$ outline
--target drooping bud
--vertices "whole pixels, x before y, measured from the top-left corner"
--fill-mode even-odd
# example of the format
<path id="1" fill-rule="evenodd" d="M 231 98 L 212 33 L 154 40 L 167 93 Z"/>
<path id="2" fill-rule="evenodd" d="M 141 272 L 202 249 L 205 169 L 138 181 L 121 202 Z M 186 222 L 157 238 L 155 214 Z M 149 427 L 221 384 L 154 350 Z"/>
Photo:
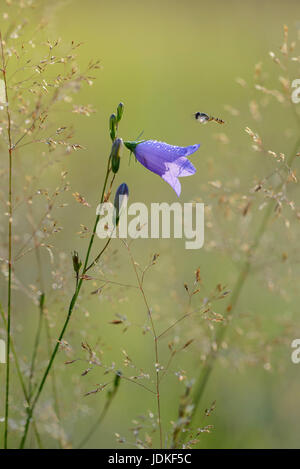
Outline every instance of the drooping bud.
<path id="1" fill-rule="evenodd" d="M 118 138 L 113 141 L 111 152 L 111 165 L 113 173 L 117 173 L 119 169 L 121 156 L 122 151 L 123 147 L 123 142 L 122 138 Z"/>
<path id="2" fill-rule="evenodd" d="M 72 254 L 73 266 L 74 270 L 76 274 L 76 276 L 79 272 L 82 265 L 82 263 L 80 259 L 79 258 L 78 252 L 74 251 L 73 256 Z"/>
<path id="3" fill-rule="evenodd" d="M 121 377 L 122 377 L 122 372 L 118 370 L 116 373 L 116 375 L 114 380 L 114 384 L 113 384 L 115 389 L 119 386 Z"/>
<path id="4" fill-rule="evenodd" d="M 39 299 L 39 304 L 40 310 L 43 310 L 44 306 L 45 298 L 45 294 L 43 293 L 41 293 Z"/>
<path id="5" fill-rule="evenodd" d="M 120 122 L 121 119 L 124 111 L 124 104 L 121 102 L 120 102 L 117 108 L 117 122 Z"/>
<path id="6" fill-rule="evenodd" d="M 109 122 L 109 126 L 110 134 L 112 141 L 114 141 L 116 136 L 116 134 L 117 118 L 115 114 L 112 114 L 110 117 Z"/>
<path id="7" fill-rule="evenodd" d="M 114 380 L 112 390 L 111 388 L 108 392 L 108 399 L 112 399 L 114 395 L 115 395 L 118 390 L 120 383 L 122 375 L 122 372 L 119 370 L 117 370 L 116 373 L 115 378 Z"/>
<path id="8" fill-rule="evenodd" d="M 127 201 L 129 194 L 129 189 L 126 183 L 122 183 L 118 188 L 116 192 L 114 201 L 115 213 L 115 225 L 117 226 L 119 222 L 120 217 L 122 208 L 127 202 Z"/>

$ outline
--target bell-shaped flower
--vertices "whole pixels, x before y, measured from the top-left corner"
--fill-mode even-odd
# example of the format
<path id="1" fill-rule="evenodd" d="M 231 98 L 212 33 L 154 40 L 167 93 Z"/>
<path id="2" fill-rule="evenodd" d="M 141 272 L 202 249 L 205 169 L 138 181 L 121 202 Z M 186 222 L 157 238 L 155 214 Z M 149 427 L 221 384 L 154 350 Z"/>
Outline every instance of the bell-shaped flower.
<path id="1" fill-rule="evenodd" d="M 185 147 L 175 146 L 162 142 L 151 140 L 146 141 L 136 142 L 124 142 L 124 144 L 128 149 L 134 153 L 136 158 L 144 167 L 158 175 L 168 183 L 173 188 L 179 198 L 181 191 L 181 186 L 179 178 L 194 175 L 196 170 L 192 163 L 186 158 L 198 150 L 201 144 L 197 144 Z"/>

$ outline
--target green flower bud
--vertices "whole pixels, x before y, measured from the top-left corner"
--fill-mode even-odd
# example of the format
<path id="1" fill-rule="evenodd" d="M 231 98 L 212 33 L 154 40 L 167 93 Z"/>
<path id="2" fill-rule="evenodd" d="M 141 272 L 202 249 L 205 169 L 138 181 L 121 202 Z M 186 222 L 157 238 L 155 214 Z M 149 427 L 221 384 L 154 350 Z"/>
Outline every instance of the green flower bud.
<path id="1" fill-rule="evenodd" d="M 124 104 L 121 102 L 120 102 L 117 108 L 117 121 L 118 123 L 121 119 L 124 111 Z"/>
<path id="2" fill-rule="evenodd" d="M 113 173 L 117 173 L 119 169 L 120 163 L 120 159 L 123 147 L 123 142 L 122 138 L 116 138 L 113 143 L 110 158 L 111 156 L 111 165 Z"/>
<path id="3" fill-rule="evenodd" d="M 39 298 L 39 306 L 41 310 L 43 309 L 44 305 L 45 298 L 45 294 L 43 293 L 42 292 Z"/>
<path id="4" fill-rule="evenodd" d="M 73 256 L 72 254 L 73 266 L 74 270 L 76 274 L 78 274 L 82 265 L 82 263 L 79 258 L 78 253 L 79 252 L 74 251 Z"/>
<path id="5" fill-rule="evenodd" d="M 122 183 L 118 188 L 116 192 L 114 201 L 115 213 L 115 225 L 117 226 L 119 222 L 121 212 L 123 205 L 127 205 L 127 201 L 129 196 L 129 189 L 126 183 Z"/>
<path id="6" fill-rule="evenodd" d="M 114 381 L 114 388 L 116 389 L 119 385 L 122 374 L 122 372 L 121 371 L 117 371 L 116 374 Z"/>
<path id="7" fill-rule="evenodd" d="M 113 114 L 110 116 L 109 123 L 110 135 L 113 142 L 115 140 L 116 134 L 117 118 L 115 114 Z"/>

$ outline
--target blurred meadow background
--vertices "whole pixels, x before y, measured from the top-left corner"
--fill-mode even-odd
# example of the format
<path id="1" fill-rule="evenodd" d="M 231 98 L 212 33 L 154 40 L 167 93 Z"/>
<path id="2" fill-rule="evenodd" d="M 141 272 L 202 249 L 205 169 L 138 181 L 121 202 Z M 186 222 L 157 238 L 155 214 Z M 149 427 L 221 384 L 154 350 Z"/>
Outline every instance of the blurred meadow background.
<path id="1" fill-rule="evenodd" d="M 159 253 L 145 277 L 144 287 L 158 334 L 184 315 L 192 291 L 200 289 L 190 300 L 194 312 L 169 331 L 159 343 L 160 363 L 165 368 L 174 350 L 184 349 L 174 355 L 160 385 L 163 446 L 170 447 L 181 406 L 193 405 L 193 398 L 181 399 L 191 382 L 198 381 L 210 355 L 217 355 L 187 437 L 194 448 L 299 448 L 299 406 L 300 366 L 291 362 L 291 341 L 300 337 L 299 284 L 299 155 L 300 104 L 291 103 L 291 82 L 300 77 L 300 6 L 297 0 L 232 1 L 116 1 L 77 0 L 44 2 L 2 1 L 0 8 L 1 30 L 9 56 L 6 73 L 12 84 L 13 144 L 32 120 L 31 105 L 39 94 L 53 93 L 46 84 L 68 71 L 64 61 L 41 71 L 36 67 L 44 57 L 69 55 L 70 44 L 82 44 L 72 50 L 80 72 L 88 76 L 66 89 L 49 113 L 47 129 L 41 129 L 38 144 L 20 146 L 13 154 L 13 252 L 11 326 L 13 341 L 24 381 L 36 391 L 49 357 L 65 319 L 75 284 L 71 253 L 75 250 L 84 258 L 100 195 L 111 145 L 107 120 L 120 101 L 126 105 L 118 134 L 125 140 L 135 140 L 143 130 L 142 138 L 159 140 L 181 146 L 202 143 L 199 151 L 190 158 L 198 171 L 193 177 L 183 178 L 180 202 L 200 201 L 205 203 L 205 244 L 199 251 L 186 250 L 182 239 L 136 239 L 131 245 L 132 256 L 142 269 Z M 155 388 L 153 338 L 148 328 L 147 313 L 127 249 L 120 240 L 113 240 L 97 267 L 89 272 L 91 279 L 85 280 L 55 363 L 35 409 L 34 418 L 40 443 L 31 424 L 25 447 L 76 448 L 103 411 L 115 371 L 105 374 L 103 368 L 86 363 L 88 345 L 105 365 L 150 388 Z M 98 448 L 160 446 L 155 395 L 122 377 L 107 413 L 84 447 Z M 126 181 L 130 192 L 129 202 L 176 202 L 176 195 L 165 182 L 138 163 L 124 150 L 114 188 Z M 7 313 L 8 230 L 7 203 L 8 167 L 5 105 L 0 112 L 1 126 L 1 278 L 0 289 L 2 310 Z M 17 448 L 22 435 L 27 406 L 12 356 L 8 432 L 9 447 Z M 30 380 L 30 364 L 38 327 L 40 295 L 44 294 L 43 322 L 34 375 Z M 223 127 L 213 122 L 201 126 L 192 116 L 197 110 L 225 120 Z M 1 401 L 1 441 L 4 433 L 5 391 L 5 364 L 0 365 Z M 250 262 L 241 291 L 231 298 L 246 263 Z M 102 249 L 104 242 L 96 237 L 93 248 L 93 257 Z M 66 146 L 48 140 L 62 140 L 73 130 Z M 218 330 L 225 327 L 226 333 L 217 345 Z M 0 322 L 1 339 L 6 339 L 4 322 Z M 260 231 L 267 210 L 271 210 L 265 227 Z M 224 298 L 209 303 L 215 292 Z M 86 394 L 109 382 L 103 391 Z M 208 301 L 209 311 L 199 310 Z M 86 73 L 88 65 L 100 62 Z M 21 142 L 31 142 L 29 134 Z"/>

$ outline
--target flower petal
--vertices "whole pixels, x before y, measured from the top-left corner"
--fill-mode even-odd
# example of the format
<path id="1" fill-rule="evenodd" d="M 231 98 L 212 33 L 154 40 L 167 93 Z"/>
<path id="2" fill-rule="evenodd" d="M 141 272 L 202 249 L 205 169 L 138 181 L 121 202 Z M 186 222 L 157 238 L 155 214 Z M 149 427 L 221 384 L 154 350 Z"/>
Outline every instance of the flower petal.
<path id="1" fill-rule="evenodd" d="M 169 169 L 171 166 L 174 167 L 173 172 L 176 173 L 176 177 L 181 177 L 190 176 L 196 173 L 196 169 L 192 163 L 186 158 L 185 157 L 181 157 L 171 163 L 166 163 L 166 167 Z"/>
<path id="2" fill-rule="evenodd" d="M 164 179 L 173 189 L 179 198 L 181 191 L 181 184 L 179 180 L 171 170 L 169 170 L 164 174 L 162 175 L 162 179 Z"/>
<path id="3" fill-rule="evenodd" d="M 152 140 L 149 140 L 138 143 L 133 150 L 138 161 L 149 170 L 163 178 L 174 190 L 179 197 L 181 190 L 181 185 L 178 178 L 192 175 L 197 171 L 193 165 L 186 157 L 197 151 L 200 146 L 200 144 L 191 145 L 186 147 L 173 146 L 166 143 Z"/>
<path id="4" fill-rule="evenodd" d="M 183 156 L 188 156 L 197 151 L 201 144 L 197 144 L 185 147 L 176 146 L 170 145 L 166 143 L 152 140 L 148 140 L 140 143 L 136 147 L 135 152 L 137 159 L 144 158 L 144 160 L 153 159 L 168 161 L 173 161 Z"/>
<path id="5" fill-rule="evenodd" d="M 159 175 L 160 177 L 165 171 L 165 160 L 162 158 L 154 154 L 152 155 L 148 155 L 146 151 L 145 153 L 142 149 L 142 151 L 136 151 L 135 154 L 137 160 L 147 169 Z"/>
<path id="6" fill-rule="evenodd" d="M 194 153 L 200 148 L 200 144 L 195 144 L 193 145 L 189 145 L 191 146 L 184 147 L 186 151 L 185 155 L 183 156 L 188 156 Z"/>

